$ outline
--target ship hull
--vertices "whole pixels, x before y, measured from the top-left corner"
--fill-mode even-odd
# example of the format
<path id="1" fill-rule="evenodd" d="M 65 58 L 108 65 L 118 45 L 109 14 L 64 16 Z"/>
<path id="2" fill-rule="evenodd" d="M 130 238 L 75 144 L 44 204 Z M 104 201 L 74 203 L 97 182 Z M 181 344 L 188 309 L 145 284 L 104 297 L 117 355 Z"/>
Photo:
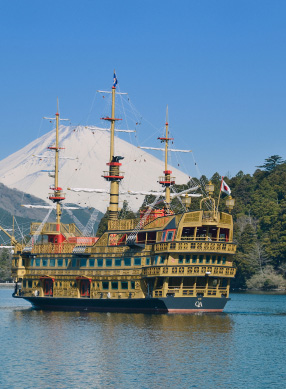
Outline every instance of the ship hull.
<path id="1" fill-rule="evenodd" d="M 72 311 L 114 312 L 147 313 L 187 313 L 210 312 L 222 312 L 229 298 L 191 297 L 178 297 L 133 299 L 101 299 L 79 298 L 36 297 L 14 296 L 17 298 L 23 298 L 31 303 L 34 309 L 49 310 Z"/>

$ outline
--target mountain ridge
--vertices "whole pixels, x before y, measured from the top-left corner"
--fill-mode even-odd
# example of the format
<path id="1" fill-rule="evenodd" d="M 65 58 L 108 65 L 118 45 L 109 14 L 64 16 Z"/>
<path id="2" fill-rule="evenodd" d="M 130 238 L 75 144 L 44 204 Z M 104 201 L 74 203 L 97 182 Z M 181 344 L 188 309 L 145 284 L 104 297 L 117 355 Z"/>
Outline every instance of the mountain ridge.
<path id="1" fill-rule="evenodd" d="M 65 190 L 69 187 L 77 187 L 103 189 L 108 190 L 110 185 L 102 177 L 104 171 L 108 170 L 107 164 L 109 156 L 109 132 L 95 129 L 91 130 L 83 126 L 72 127 L 68 126 L 60 126 L 59 131 L 60 147 L 64 148 L 61 152 L 59 180 L 59 185 Z M 7 186 L 38 197 L 45 201 L 48 199 L 49 186 L 53 185 L 53 180 L 43 170 L 54 171 L 54 153 L 46 149 L 54 143 L 55 131 L 52 130 L 11 155 L 0 162 L 0 181 Z M 121 189 L 126 191 L 131 190 L 140 191 L 145 190 L 162 190 L 158 182 L 158 177 L 163 175 L 164 165 L 161 160 L 141 149 L 122 139 L 115 137 L 115 154 L 124 157 L 122 169 L 125 173 L 125 178 L 121 184 Z M 67 202 L 92 207 L 105 212 L 108 205 L 108 195 L 69 192 L 66 194 Z M 137 210 L 145 198 L 140 195 L 134 196 L 125 195 L 120 197 L 121 202 L 126 198 L 132 209 Z M 177 169 L 170 166 L 179 183 L 186 184 L 189 178 L 186 174 Z"/>

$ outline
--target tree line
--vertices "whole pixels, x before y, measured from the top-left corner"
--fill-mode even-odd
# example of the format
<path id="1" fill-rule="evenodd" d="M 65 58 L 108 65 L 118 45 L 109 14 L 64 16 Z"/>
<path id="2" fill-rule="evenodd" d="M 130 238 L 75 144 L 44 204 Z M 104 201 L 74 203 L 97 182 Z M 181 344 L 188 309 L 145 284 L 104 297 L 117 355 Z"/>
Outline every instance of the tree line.
<path id="1" fill-rule="evenodd" d="M 237 245 L 237 251 L 234 258 L 234 263 L 237 269 L 237 274 L 231 285 L 236 289 L 286 289 L 286 283 L 286 172 L 286 163 L 278 154 L 265 159 L 264 164 L 258 166 L 253 175 L 245 174 L 240 170 L 234 177 L 224 177 L 231 189 L 232 195 L 237 202 L 232 212 L 234 223 L 234 240 Z M 139 211 L 154 201 L 155 196 L 149 194 L 144 200 L 138 212 L 133 212 L 125 200 L 118 218 L 135 218 L 139 216 Z M 0 261 L 0 279 L 5 280 L 10 278 L 10 270 L 11 257 L 6 250 L 1 250 Z M 215 186 L 214 198 L 218 198 L 222 177 L 216 172 L 210 179 Z M 107 229 L 108 212 L 101 219 L 96 235 L 101 236 Z M 179 199 L 174 198 L 171 205 L 174 212 L 182 212 L 182 205 Z M 209 181 L 205 175 L 199 179 L 193 178 L 192 183 L 200 185 Z M 200 198 L 193 198 L 191 210 L 199 209 Z M 178 192 L 189 188 L 189 183 L 185 185 L 176 185 L 174 189 Z M 220 201 L 220 211 L 227 211 L 224 201 Z M 162 208 L 163 203 L 158 203 L 154 208 Z"/>

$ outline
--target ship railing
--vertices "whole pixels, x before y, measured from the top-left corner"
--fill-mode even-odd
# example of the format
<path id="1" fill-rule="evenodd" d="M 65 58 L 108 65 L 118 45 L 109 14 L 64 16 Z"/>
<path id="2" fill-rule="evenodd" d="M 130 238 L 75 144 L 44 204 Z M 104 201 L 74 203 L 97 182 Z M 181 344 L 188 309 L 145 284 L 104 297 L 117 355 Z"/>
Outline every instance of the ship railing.
<path id="1" fill-rule="evenodd" d="M 139 225 L 141 230 L 143 227 L 147 227 L 143 229 L 147 229 L 160 228 L 162 227 L 169 221 L 172 216 L 168 216 L 158 217 L 151 215 L 149 215 L 146 219 L 146 220 L 138 218 L 134 219 L 132 219 L 112 220 L 108 221 L 108 229 L 109 231 L 116 230 L 135 230 Z"/>
<path id="2" fill-rule="evenodd" d="M 81 232 L 74 223 L 68 224 L 62 224 L 61 222 L 61 227 L 60 231 L 63 235 L 82 236 Z M 41 234 L 58 233 L 57 228 L 57 223 L 51 222 L 49 223 L 45 223 L 41 231 Z M 42 223 L 38 223 L 34 222 L 36 223 L 31 223 L 30 232 L 31 235 L 35 234 L 41 224 Z"/>
<path id="3" fill-rule="evenodd" d="M 202 214 L 202 220 L 207 221 L 215 221 L 221 224 L 230 225 L 232 225 L 232 217 L 230 214 L 223 212 L 219 212 L 219 213 L 212 211 L 203 211 Z"/>
<path id="4" fill-rule="evenodd" d="M 209 252 L 236 253 L 236 246 L 234 243 L 226 242 L 201 241 L 197 241 L 189 242 L 185 241 L 183 242 L 172 242 L 168 243 L 164 242 L 155 244 L 154 250 L 157 252 L 164 251 L 172 252 L 173 251 L 201 252 Z"/>
<path id="5" fill-rule="evenodd" d="M 158 276 L 174 277 L 179 276 L 207 276 L 205 275 L 216 277 L 229 277 L 233 278 L 236 272 L 235 268 L 231 267 L 231 262 L 229 266 L 213 266 L 205 265 L 197 266 L 199 265 L 183 266 L 178 265 L 176 266 L 155 266 L 147 267 L 142 269 L 142 275 L 147 277 Z"/>
<path id="6" fill-rule="evenodd" d="M 192 287 L 168 286 L 167 290 L 166 288 L 166 293 L 169 294 L 176 295 L 176 294 L 184 296 L 196 296 L 199 294 L 205 296 L 219 296 L 224 295 L 228 293 L 228 291 L 227 287 L 200 287 L 194 286 Z M 156 297 L 162 297 L 164 294 L 164 289 L 163 287 L 161 288 L 156 288 L 153 292 L 153 296 Z"/>
<path id="7" fill-rule="evenodd" d="M 37 244 L 32 247 L 32 253 L 37 254 L 43 254 L 48 253 L 46 254 L 59 253 L 72 253 L 74 248 L 77 244 L 68 243 L 64 243 L 54 244 L 48 243 L 46 244 Z"/>

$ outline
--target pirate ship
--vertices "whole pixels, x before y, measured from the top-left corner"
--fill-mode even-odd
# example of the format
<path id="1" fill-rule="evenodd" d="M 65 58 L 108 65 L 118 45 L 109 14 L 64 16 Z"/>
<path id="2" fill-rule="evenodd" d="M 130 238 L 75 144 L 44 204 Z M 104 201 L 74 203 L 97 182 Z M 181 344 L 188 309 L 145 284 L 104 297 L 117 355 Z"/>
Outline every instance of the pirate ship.
<path id="1" fill-rule="evenodd" d="M 61 222 L 62 203 L 66 198 L 59 184 L 59 113 L 55 114 L 56 126 L 56 143 L 50 149 L 55 152 L 54 186 L 49 197 L 56 211 L 56 222 L 31 223 L 31 241 L 25 248 L 16 242 L 12 265 L 12 273 L 17 285 L 13 297 L 27 299 L 36 309 L 130 312 L 153 312 L 158 313 L 177 312 L 181 313 L 198 312 L 221 312 L 229 298 L 230 281 L 235 275 L 232 259 L 236 249 L 233 239 L 233 222 L 231 214 L 219 211 L 217 203 L 213 197 L 214 187 L 211 182 L 206 187 L 206 195 L 200 199 L 200 209 L 191 210 L 191 198 L 198 195 L 193 192 L 198 188 L 190 188 L 178 194 L 170 193 L 175 181 L 168 167 L 169 134 L 167 119 L 165 136 L 158 139 L 165 144 L 165 165 L 164 176 L 158 180 L 164 190 L 155 194 L 155 200 L 146 210 L 141 212 L 139 219 L 119 219 L 119 207 L 120 183 L 124 177 L 120 170 L 122 157 L 115 154 L 114 145 L 115 122 L 120 119 L 115 118 L 116 75 L 111 91 L 112 97 L 111 117 L 102 118 L 110 123 L 110 153 L 107 170 L 103 175 L 104 179 L 110 183 L 108 215 L 108 229 L 99 239 L 85 236 L 74 224 L 65 224 Z M 180 197 L 185 205 L 185 211 L 175 214 L 171 209 L 171 199 L 175 196 Z M 163 208 L 157 210 L 153 207 L 163 192 L 165 198 Z M 235 202 L 231 197 L 226 201 L 230 212 Z M 77 192 L 82 189 L 74 188 Z"/>

